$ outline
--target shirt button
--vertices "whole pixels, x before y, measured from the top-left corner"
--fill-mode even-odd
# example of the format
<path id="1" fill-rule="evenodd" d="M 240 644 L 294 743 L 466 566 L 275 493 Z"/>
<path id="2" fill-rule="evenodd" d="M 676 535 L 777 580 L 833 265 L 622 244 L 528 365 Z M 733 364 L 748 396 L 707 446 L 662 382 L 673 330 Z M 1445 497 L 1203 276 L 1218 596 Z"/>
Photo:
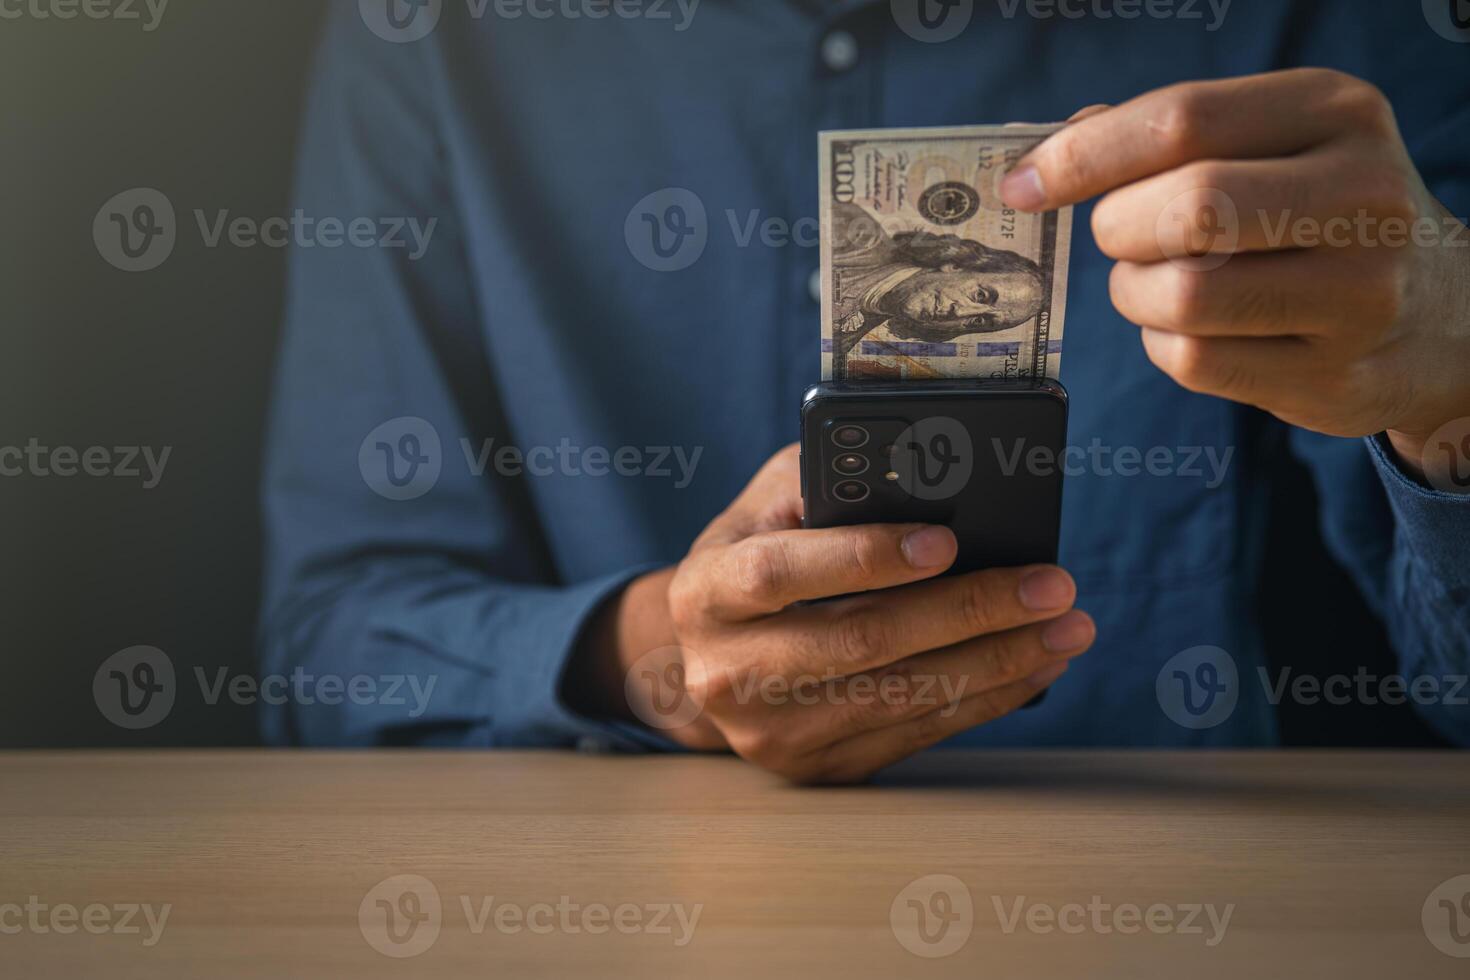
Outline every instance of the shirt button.
<path id="1" fill-rule="evenodd" d="M 599 736 L 585 735 L 578 738 L 576 748 L 578 752 L 586 754 L 607 754 L 613 752 L 613 747 L 609 739 Z"/>
<path id="2" fill-rule="evenodd" d="M 820 303 L 822 283 L 820 269 L 814 269 L 810 275 L 808 283 L 810 297 L 815 302 Z"/>
<path id="3" fill-rule="evenodd" d="M 823 40 L 821 46 L 821 57 L 827 68 L 833 72 L 846 72 L 856 65 L 859 55 L 857 40 L 850 32 L 838 29 L 831 32 Z"/>

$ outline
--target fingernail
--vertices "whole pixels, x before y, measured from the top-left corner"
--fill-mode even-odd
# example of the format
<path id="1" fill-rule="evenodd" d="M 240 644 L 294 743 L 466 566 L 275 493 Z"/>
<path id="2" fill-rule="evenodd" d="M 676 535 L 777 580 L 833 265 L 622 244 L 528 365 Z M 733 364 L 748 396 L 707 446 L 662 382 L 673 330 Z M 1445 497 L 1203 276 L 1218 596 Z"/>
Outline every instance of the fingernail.
<path id="1" fill-rule="evenodd" d="M 901 549 L 910 566 L 923 569 L 947 566 L 953 561 L 957 548 L 953 533 L 947 528 L 940 526 L 927 526 L 908 533 L 901 542 Z"/>
<path id="2" fill-rule="evenodd" d="M 1026 166 L 1008 174 L 1002 182 L 1000 191 L 1003 202 L 1013 208 L 1030 211 L 1041 209 L 1046 201 L 1045 192 L 1039 172 L 1034 166 Z"/>
<path id="3" fill-rule="evenodd" d="M 1042 631 L 1041 640 L 1046 650 L 1053 653 L 1065 653 L 1088 646 L 1094 638 L 1094 627 L 1089 617 L 1080 612 L 1074 611 L 1066 614 L 1048 624 Z"/>
<path id="4" fill-rule="evenodd" d="M 1041 669 L 1029 676 L 1026 680 L 1027 684 L 1034 687 L 1044 687 L 1052 683 L 1067 670 L 1068 664 L 1064 661 Z"/>
<path id="5" fill-rule="evenodd" d="M 1020 581 L 1019 592 L 1021 602 L 1029 609 L 1039 611 L 1065 608 L 1073 601 L 1074 592 L 1070 577 L 1058 567 L 1043 567 L 1028 574 Z"/>

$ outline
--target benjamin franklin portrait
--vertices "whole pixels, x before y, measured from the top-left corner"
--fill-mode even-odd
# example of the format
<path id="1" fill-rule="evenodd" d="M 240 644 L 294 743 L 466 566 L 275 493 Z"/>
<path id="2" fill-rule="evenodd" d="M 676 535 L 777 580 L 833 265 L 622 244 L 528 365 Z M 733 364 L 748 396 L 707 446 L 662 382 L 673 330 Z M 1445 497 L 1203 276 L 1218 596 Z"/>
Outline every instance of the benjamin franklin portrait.
<path id="1" fill-rule="evenodd" d="M 834 356 L 841 362 L 863 337 L 880 327 L 897 339 L 933 342 L 949 342 L 963 335 L 1001 331 L 1021 325 L 1037 315 L 1046 300 L 1047 285 L 1039 265 L 1022 255 L 949 234 L 904 231 L 891 236 L 869 215 L 856 205 L 835 203 L 832 210 L 834 289 Z"/>

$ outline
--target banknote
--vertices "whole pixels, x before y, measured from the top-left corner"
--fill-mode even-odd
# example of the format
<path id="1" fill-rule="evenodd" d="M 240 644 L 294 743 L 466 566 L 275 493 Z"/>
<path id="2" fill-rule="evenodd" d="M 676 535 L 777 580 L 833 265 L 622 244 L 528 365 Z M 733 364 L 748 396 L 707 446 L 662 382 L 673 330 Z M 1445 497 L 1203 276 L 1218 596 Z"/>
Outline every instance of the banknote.
<path id="1" fill-rule="evenodd" d="M 1000 181 L 1018 159 L 1061 125 L 1024 125 L 824 132 L 819 135 L 821 253 L 822 379 L 836 381 L 1060 377 L 1072 208 L 1033 215 L 1004 207 L 999 194 Z"/>

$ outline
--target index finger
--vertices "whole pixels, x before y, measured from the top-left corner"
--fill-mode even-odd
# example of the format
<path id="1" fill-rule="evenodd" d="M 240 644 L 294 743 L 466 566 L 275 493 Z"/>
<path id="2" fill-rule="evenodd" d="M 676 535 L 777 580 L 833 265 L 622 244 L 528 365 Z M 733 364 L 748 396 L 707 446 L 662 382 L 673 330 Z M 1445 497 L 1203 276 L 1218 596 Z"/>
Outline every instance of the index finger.
<path id="1" fill-rule="evenodd" d="M 1285 156 L 1327 141 L 1339 128 L 1346 112 L 1377 113 L 1382 99 L 1369 84 L 1329 70 L 1302 69 L 1216 81 L 1183 83 L 1152 91 L 1116 107 L 1084 116 L 1042 142 L 1020 160 L 1001 184 L 1001 197 L 1008 206 L 1029 212 L 1061 208 L 1199 159 L 1247 159 Z"/>

